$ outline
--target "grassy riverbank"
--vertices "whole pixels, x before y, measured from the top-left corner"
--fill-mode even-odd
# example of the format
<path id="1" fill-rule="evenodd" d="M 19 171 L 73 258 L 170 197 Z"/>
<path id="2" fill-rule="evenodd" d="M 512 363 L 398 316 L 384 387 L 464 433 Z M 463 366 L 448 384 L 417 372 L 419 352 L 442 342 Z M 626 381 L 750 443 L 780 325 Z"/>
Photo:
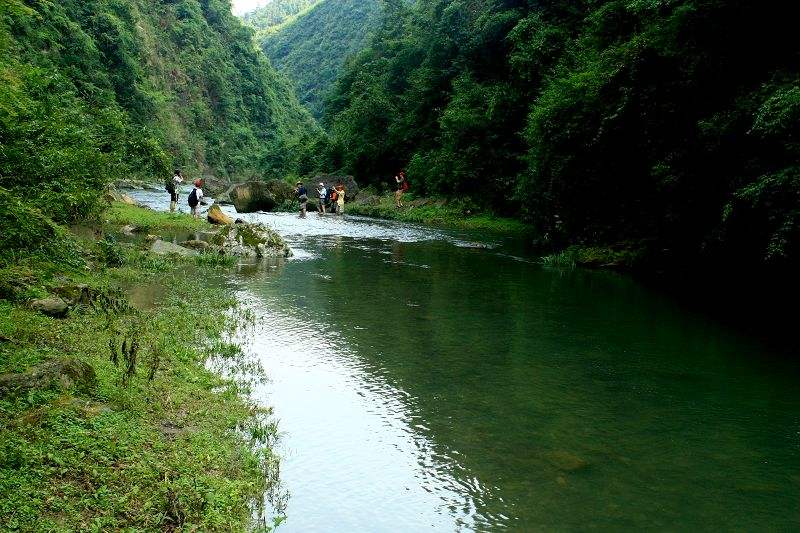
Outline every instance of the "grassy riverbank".
<path id="1" fill-rule="evenodd" d="M 223 379 L 205 368 L 209 358 L 236 358 L 239 348 L 224 341 L 224 336 L 242 317 L 229 293 L 208 281 L 216 274 L 200 261 L 157 257 L 107 237 L 96 242 L 62 235 L 63 242 L 52 243 L 42 252 L 16 256 L 16 262 L 0 265 L 0 375 L 0 383 L 63 362 L 89 371 L 50 380 L 40 377 L 35 386 L 11 389 L 0 392 L 0 522 L 13 530 L 87 530 L 131 529 L 242 530 L 251 525 L 253 504 L 260 502 L 273 481 L 275 459 L 268 444 L 276 434 L 268 413 L 251 405 L 242 394 L 241 385 Z M 174 228 L 197 228 L 199 223 L 184 215 L 167 215 L 132 207 L 114 206 L 104 217 L 115 225 L 136 224 L 156 233 Z M 29 301 L 57 294 L 78 299 L 65 318 L 52 318 L 30 308 Z"/>
<path id="2" fill-rule="evenodd" d="M 393 194 L 377 196 L 362 192 L 356 201 L 347 204 L 347 213 L 406 222 L 436 225 L 448 227 L 491 231 L 501 233 L 525 234 L 531 232 L 531 227 L 520 220 L 495 216 L 487 213 L 474 213 L 472 207 L 463 202 L 438 200 L 426 198 L 414 198 L 408 193 L 404 198 L 405 207 L 399 208 L 395 207 Z"/>

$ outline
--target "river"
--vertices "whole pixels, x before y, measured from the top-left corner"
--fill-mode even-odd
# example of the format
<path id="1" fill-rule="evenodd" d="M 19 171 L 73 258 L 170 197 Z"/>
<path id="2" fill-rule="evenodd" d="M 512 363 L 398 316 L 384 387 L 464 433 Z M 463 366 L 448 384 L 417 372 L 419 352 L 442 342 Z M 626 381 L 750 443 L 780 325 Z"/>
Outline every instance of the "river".
<path id="1" fill-rule="evenodd" d="M 296 253 L 292 260 L 267 268 L 243 270 L 228 281 L 241 302 L 255 313 L 256 327 L 242 339 L 247 357 L 263 365 L 270 380 L 253 391 L 259 402 L 273 407 L 281 429 L 282 480 L 290 495 L 283 531 L 502 531 L 618 529 L 719 530 L 796 530 L 800 525 L 800 400 L 798 359 L 775 353 L 762 343 L 625 276 L 606 272 L 546 269 L 524 253 L 518 243 L 497 236 L 443 230 L 356 217 L 299 219 L 292 214 L 257 214 L 244 217 L 268 223 L 286 238 Z M 167 207 L 162 194 L 136 192 L 137 198 L 157 208 Z"/>

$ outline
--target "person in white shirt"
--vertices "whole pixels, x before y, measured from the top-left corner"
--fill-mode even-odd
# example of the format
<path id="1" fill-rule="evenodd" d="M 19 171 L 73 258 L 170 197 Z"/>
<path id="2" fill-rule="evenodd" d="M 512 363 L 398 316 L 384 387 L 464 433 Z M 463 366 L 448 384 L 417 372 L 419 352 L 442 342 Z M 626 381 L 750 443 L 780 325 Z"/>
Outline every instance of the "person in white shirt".
<path id="1" fill-rule="evenodd" d="M 321 215 L 326 213 L 325 203 L 327 199 L 327 195 L 328 193 L 324 183 L 320 182 L 317 190 L 318 194 L 319 204 L 318 208 Z"/>
<path id="2" fill-rule="evenodd" d="M 190 194 L 189 193 L 188 203 L 191 209 L 192 215 L 196 218 L 200 218 L 200 206 L 203 200 L 202 181 L 201 179 L 195 179 L 194 182 L 194 188 Z"/>

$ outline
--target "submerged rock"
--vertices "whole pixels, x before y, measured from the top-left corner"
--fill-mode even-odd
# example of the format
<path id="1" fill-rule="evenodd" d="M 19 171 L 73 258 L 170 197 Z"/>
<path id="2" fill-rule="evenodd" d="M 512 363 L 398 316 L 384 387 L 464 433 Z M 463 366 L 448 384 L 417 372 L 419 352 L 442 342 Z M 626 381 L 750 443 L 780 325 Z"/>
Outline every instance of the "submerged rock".
<path id="1" fill-rule="evenodd" d="M 64 358 L 46 362 L 23 373 L 0 375 L 0 396 L 24 394 L 33 389 L 45 389 L 56 387 L 67 389 L 74 388 L 87 391 L 94 387 L 96 380 L 96 375 L 94 369 L 86 363 L 74 358 Z"/>
<path id="2" fill-rule="evenodd" d="M 179 245 L 158 239 L 150 246 L 150 252 L 159 255 L 177 255 L 186 257 L 189 256 L 194 256 L 198 254 L 197 251 L 186 248 Z"/>
<path id="3" fill-rule="evenodd" d="M 233 219 L 229 216 L 225 214 L 217 204 L 213 204 L 208 211 L 207 215 L 207 219 L 209 223 L 217 225 L 226 225 L 233 224 Z"/>
<path id="4" fill-rule="evenodd" d="M 291 256 L 292 252 L 281 236 L 263 224 L 244 224 L 228 225 L 212 238 L 211 243 L 220 253 L 240 257 L 264 258 L 271 257 L 285 258 Z"/>
<path id="5" fill-rule="evenodd" d="M 581 470 L 589 466 L 589 463 L 585 460 L 570 452 L 561 450 L 543 452 L 542 457 L 558 469 L 565 472 L 573 472 Z"/>
<path id="6" fill-rule="evenodd" d="M 45 315 L 57 318 L 65 317 L 69 309 L 69 304 L 63 299 L 59 297 L 52 297 L 43 299 L 33 300 L 31 303 L 31 308 Z"/>

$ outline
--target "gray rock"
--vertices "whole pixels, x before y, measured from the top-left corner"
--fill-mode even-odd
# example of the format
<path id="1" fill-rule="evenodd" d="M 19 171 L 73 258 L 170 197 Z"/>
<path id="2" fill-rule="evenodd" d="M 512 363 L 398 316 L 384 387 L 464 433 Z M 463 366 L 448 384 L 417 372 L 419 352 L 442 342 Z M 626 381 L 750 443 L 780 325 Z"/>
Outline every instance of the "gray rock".
<path id="1" fill-rule="evenodd" d="M 228 193 L 238 213 L 250 213 L 260 211 L 272 211 L 276 204 L 275 198 L 266 183 L 253 181 L 236 185 L 232 187 Z"/>
<path id="2" fill-rule="evenodd" d="M 211 174 L 207 174 L 202 177 L 203 183 L 203 190 L 206 195 L 213 197 L 222 194 L 231 187 L 231 182 L 224 178 L 219 178 Z"/>
<path id="3" fill-rule="evenodd" d="M 57 318 L 61 318 L 67 315 L 69 307 L 68 303 L 59 297 L 52 297 L 43 299 L 33 300 L 31 303 L 31 308 L 45 315 Z"/>
<path id="4" fill-rule="evenodd" d="M 130 236 L 131 236 L 135 233 L 137 229 L 135 226 L 131 225 L 127 225 L 122 227 L 120 231 L 124 234 Z"/>
<path id="5" fill-rule="evenodd" d="M 159 239 L 152 243 L 149 251 L 157 255 L 177 255 L 186 257 L 198 255 L 197 251 L 186 248 L 176 244 L 165 241 Z"/>
<path id="6" fill-rule="evenodd" d="M 21 395 L 33 389 L 45 389 L 56 387 L 67 389 L 73 388 L 85 391 L 91 390 L 96 385 L 96 375 L 94 369 L 86 363 L 74 358 L 66 358 L 52 360 L 35 367 L 23 373 L 0 375 L 0 396 Z"/>

